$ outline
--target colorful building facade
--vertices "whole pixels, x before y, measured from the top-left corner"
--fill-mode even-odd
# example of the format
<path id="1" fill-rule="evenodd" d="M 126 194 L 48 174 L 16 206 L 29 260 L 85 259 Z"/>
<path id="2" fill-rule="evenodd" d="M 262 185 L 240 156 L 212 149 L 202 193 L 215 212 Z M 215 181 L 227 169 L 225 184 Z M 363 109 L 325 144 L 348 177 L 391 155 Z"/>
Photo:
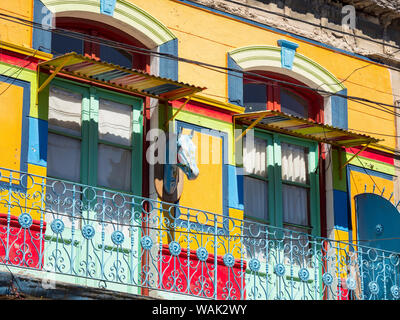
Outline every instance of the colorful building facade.
<path id="1" fill-rule="evenodd" d="M 72 0 L 23 0 L 11 2 L 0 1 L 0 57 L 1 157 L 1 255 L 4 262 L 36 277 L 50 277 L 51 281 L 91 286 L 160 298 L 271 299 L 399 299 L 399 243 L 396 239 L 400 195 L 397 184 L 397 102 L 399 98 L 399 71 L 395 67 L 352 52 L 194 1 L 91 0 L 83 2 Z M 167 145 L 153 132 L 190 136 L 196 148 L 195 159 L 199 174 L 193 179 L 179 167 L 149 163 L 149 158 L 159 155 L 155 145 Z M 173 191 L 167 193 L 167 183 Z"/>

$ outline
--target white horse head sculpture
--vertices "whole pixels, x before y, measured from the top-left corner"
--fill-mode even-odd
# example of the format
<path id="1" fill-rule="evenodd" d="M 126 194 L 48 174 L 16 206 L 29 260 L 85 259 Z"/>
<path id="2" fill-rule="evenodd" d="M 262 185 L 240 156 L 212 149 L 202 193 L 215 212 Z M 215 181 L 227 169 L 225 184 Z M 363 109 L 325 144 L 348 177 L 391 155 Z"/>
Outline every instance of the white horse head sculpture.
<path id="1" fill-rule="evenodd" d="M 177 188 L 178 168 L 182 170 L 189 180 L 195 180 L 199 174 L 199 170 L 196 163 L 196 147 L 192 139 L 193 137 L 194 131 L 193 129 L 189 135 L 182 134 L 182 129 L 178 135 L 176 142 L 177 144 L 177 159 L 176 164 L 174 163 L 171 164 L 167 162 L 164 167 L 164 187 L 165 191 L 169 194 L 173 194 Z M 171 151 L 167 147 L 167 159 L 169 159 L 169 152 Z M 166 144 L 169 146 L 169 143 Z"/>

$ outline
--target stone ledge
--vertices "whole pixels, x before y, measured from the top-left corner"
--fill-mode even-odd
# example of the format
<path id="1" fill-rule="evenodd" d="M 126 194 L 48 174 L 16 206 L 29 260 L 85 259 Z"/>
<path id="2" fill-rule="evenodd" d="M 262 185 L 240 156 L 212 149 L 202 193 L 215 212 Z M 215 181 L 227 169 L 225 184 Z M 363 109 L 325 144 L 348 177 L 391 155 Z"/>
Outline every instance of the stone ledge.
<path id="1" fill-rule="evenodd" d="M 19 274 L 7 272 L 0 272 L 0 300 L 13 300 L 17 299 L 36 300 L 40 299 L 41 300 L 154 300 L 154 298 L 140 295 L 118 292 L 100 288 L 95 288 L 72 284 L 65 283 L 57 281 L 54 289 L 44 288 L 42 284 L 43 279 L 33 277 L 22 274 Z"/>

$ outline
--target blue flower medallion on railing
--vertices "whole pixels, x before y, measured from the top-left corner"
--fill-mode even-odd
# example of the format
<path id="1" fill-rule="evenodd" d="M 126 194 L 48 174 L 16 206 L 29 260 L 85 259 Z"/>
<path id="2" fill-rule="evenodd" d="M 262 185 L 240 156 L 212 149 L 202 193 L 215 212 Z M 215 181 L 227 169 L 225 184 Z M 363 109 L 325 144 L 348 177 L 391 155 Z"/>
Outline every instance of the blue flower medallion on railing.
<path id="1" fill-rule="evenodd" d="M 223 260 L 224 264 L 228 267 L 233 267 L 235 263 L 235 259 L 233 255 L 230 253 L 228 253 L 224 255 Z"/>
<path id="2" fill-rule="evenodd" d="M 56 219 L 52 221 L 51 226 L 51 230 L 56 234 L 60 234 L 62 233 L 64 229 L 64 225 L 63 221 L 59 219 Z"/>
<path id="3" fill-rule="evenodd" d="M 400 291 L 399 286 L 395 285 L 393 285 L 390 289 L 391 292 L 393 297 L 396 299 L 399 299 L 400 295 Z"/>
<path id="4" fill-rule="evenodd" d="M 141 241 L 141 245 L 144 250 L 150 250 L 152 248 L 153 244 L 153 243 L 152 239 L 148 236 L 143 236 L 145 237 L 142 237 Z"/>
<path id="5" fill-rule="evenodd" d="M 208 258 L 209 254 L 206 248 L 202 247 L 200 247 L 196 250 L 196 254 L 197 256 L 200 261 L 205 262 Z"/>
<path id="6" fill-rule="evenodd" d="M 390 257 L 390 263 L 395 267 L 399 265 L 400 264 L 400 260 L 399 255 L 393 254 L 391 254 Z"/>
<path id="7" fill-rule="evenodd" d="M 93 238 L 95 234 L 95 230 L 93 226 L 91 225 L 85 225 L 82 229 L 82 234 L 85 239 L 89 240 Z"/>
<path id="8" fill-rule="evenodd" d="M 379 292 L 379 286 L 377 282 L 375 281 L 371 281 L 368 285 L 369 289 L 372 294 L 377 295 Z"/>
<path id="9" fill-rule="evenodd" d="M 280 263 L 275 266 L 274 271 L 276 275 L 281 277 L 282 276 L 285 274 L 285 266 L 282 264 Z"/>
<path id="10" fill-rule="evenodd" d="M 323 281 L 326 286 L 330 286 L 333 282 L 333 280 L 334 280 L 332 275 L 328 272 L 323 274 L 322 279 Z"/>
<path id="11" fill-rule="evenodd" d="M 32 217 L 29 214 L 25 213 L 24 213 L 19 216 L 18 221 L 22 228 L 26 229 L 30 228 L 33 223 Z"/>
<path id="12" fill-rule="evenodd" d="M 178 256 L 181 252 L 181 247 L 179 243 L 175 241 L 172 241 L 169 245 L 169 250 L 171 254 L 171 255 L 176 256 Z"/>
<path id="13" fill-rule="evenodd" d="M 255 258 L 252 258 L 249 262 L 249 266 L 250 270 L 254 272 L 258 272 L 261 266 L 261 264 L 259 260 Z"/>
<path id="14" fill-rule="evenodd" d="M 304 282 L 308 281 L 309 277 L 309 271 L 305 268 L 301 268 L 298 273 L 298 277 Z"/>
<path id="15" fill-rule="evenodd" d="M 354 279 L 350 277 L 350 279 L 349 277 L 346 281 L 347 288 L 350 290 L 355 290 L 356 288 L 356 283 L 355 279 Z"/>
<path id="16" fill-rule="evenodd" d="M 121 245 L 123 243 L 124 239 L 124 234 L 120 231 L 117 230 L 112 233 L 111 238 L 112 242 L 116 245 Z"/>
<path id="17" fill-rule="evenodd" d="M 378 224 L 375 226 L 375 230 L 377 234 L 382 234 L 384 229 L 383 225 L 382 224 Z"/>

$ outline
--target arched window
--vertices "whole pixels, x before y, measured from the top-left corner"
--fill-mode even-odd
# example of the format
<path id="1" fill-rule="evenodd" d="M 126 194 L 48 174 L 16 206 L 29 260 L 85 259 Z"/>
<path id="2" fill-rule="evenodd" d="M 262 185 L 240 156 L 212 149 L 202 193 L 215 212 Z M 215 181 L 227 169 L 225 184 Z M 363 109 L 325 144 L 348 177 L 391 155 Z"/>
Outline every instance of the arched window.
<path id="1" fill-rule="evenodd" d="M 88 82 L 70 78 L 56 77 L 49 86 L 48 123 L 48 142 L 47 175 L 53 178 L 114 190 L 139 194 L 141 190 L 141 176 L 136 173 L 141 167 L 141 156 L 143 98 L 135 97 L 127 93 L 116 92 L 112 87 L 98 86 Z M 73 52 L 124 67 L 147 71 L 150 57 L 136 53 L 123 50 L 97 42 L 89 41 L 81 37 L 75 38 L 53 32 L 52 39 L 52 49 L 56 55 Z M 56 21 L 56 27 L 94 36 L 98 39 L 107 39 L 144 48 L 141 43 L 125 33 L 111 26 L 90 20 L 76 18 L 58 17 Z"/>
<path id="2" fill-rule="evenodd" d="M 131 68 L 144 71 L 148 71 L 149 61 L 150 56 L 131 51 L 131 52 L 101 43 L 101 39 L 110 40 L 141 48 L 145 48 L 145 46 L 133 37 L 112 26 L 102 24 L 98 22 L 94 21 L 77 18 L 58 17 L 55 23 L 57 28 L 65 29 L 86 35 L 95 36 L 99 41 L 95 42 L 72 37 L 53 32 L 52 37 L 52 50 L 55 55 L 65 54 L 72 51 L 89 57 L 122 66 L 131 69 Z"/>
<path id="3" fill-rule="evenodd" d="M 306 139 L 294 138 L 278 132 L 262 130 L 256 130 L 253 142 L 247 145 L 247 136 L 243 144 L 244 174 L 244 206 L 245 216 L 252 220 L 256 220 L 300 232 L 318 234 L 317 216 L 319 215 L 318 174 L 315 169 L 318 164 L 319 152 L 317 143 Z M 302 87 L 306 85 L 287 76 L 269 72 L 257 71 L 256 73 L 269 79 L 245 75 L 243 79 L 243 99 L 245 112 L 253 112 L 269 110 L 274 110 L 302 118 L 319 122 L 323 122 L 323 98 L 313 91 Z"/>
<path id="4" fill-rule="evenodd" d="M 313 91 L 297 86 L 307 86 L 301 82 L 284 75 L 269 72 L 257 71 L 253 72 L 273 80 L 264 79 L 256 76 L 245 75 L 243 79 L 243 102 L 246 109 L 245 112 L 252 112 L 264 110 L 276 110 L 299 117 L 319 122 L 323 122 L 323 100 L 321 96 Z"/>

